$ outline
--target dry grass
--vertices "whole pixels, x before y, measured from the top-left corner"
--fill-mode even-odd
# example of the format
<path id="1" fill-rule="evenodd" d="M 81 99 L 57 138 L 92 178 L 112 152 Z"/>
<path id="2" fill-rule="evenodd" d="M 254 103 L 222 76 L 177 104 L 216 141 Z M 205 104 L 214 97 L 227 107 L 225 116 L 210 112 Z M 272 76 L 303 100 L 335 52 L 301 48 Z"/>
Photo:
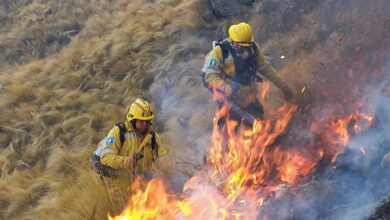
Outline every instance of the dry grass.
<path id="1" fill-rule="evenodd" d="M 208 92 L 203 88 L 198 75 L 205 54 L 210 48 L 210 37 L 216 34 L 209 29 L 225 30 L 228 24 L 239 19 L 218 21 L 211 18 L 201 0 L 161 0 L 147 1 L 143 0 L 127 1 L 72 0 L 68 1 L 39 0 L 35 1 L 5 1 L 0 3 L 0 176 L 0 219 L 107 219 L 107 213 L 118 213 L 125 204 L 131 179 L 101 180 L 95 174 L 90 163 L 90 156 L 97 143 L 115 123 L 123 120 L 127 106 L 138 96 L 143 96 L 156 102 L 158 110 L 156 126 L 163 131 L 162 136 L 171 153 L 161 163 L 156 172 L 165 178 L 175 172 L 190 176 L 201 165 L 203 156 L 207 149 L 212 113 L 215 108 Z M 254 26 L 257 39 L 275 38 L 260 43 L 269 55 L 276 57 L 285 54 L 287 58 L 284 62 L 274 58 L 273 62 L 279 67 L 283 66 L 282 75 L 288 78 L 292 71 L 300 75 L 301 82 L 289 82 L 298 92 L 303 84 L 317 79 L 309 74 L 314 68 L 313 63 L 327 59 L 329 54 L 318 52 L 318 47 L 334 49 L 335 45 L 324 37 L 327 33 L 319 23 L 326 23 L 327 14 L 320 10 L 315 10 L 300 20 L 299 26 L 289 33 L 263 33 L 270 28 L 265 26 L 266 22 L 274 22 L 281 18 L 270 18 L 257 13 L 253 16 L 246 15 Z M 347 34 L 350 30 L 340 28 L 341 33 Z M 342 51 L 347 47 L 341 47 L 336 51 Z M 68 31 L 77 31 L 73 35 Z"/>
<path id="2" fill-rule="evenodd" d="M 0 29 L 0 64 L 5 68 L 0 71 L 0 107 L 2 111 L 0 117 L 0 174 L 0 218 L 9 219 L 106 219 L 108 213 L 114 214 L 121 211 L 126 202 L 131 178 L 103 181 L 97 177 L 90 163 L 90 156 L 97 143 L 116 122 L 123 120 L 124 114 L 129 103 L 139 96 L 151 98 L 147 91 L 153 82 L 155 74 L 168 67 L 170 58 L 165 58 L 164 67 L 156 65 L 158 60 L 168 54 L 177 54 L 179 50 L 168 46 L 174 42 L 173 37 L 183 31 L 188 31 L 198 26 L 196 9 L 200 3 L 196 1 L 169 1 L 159 0 L 153 2 L 135 1 L 129 2 L 124 0 L 115 2 L 101 1 L 74 1 L 58 2 L 44 0 L 31 2 L 1 2 L 0 18 L 3 25 Z M 158 169 L 170 169 L 168 161 Z"/>

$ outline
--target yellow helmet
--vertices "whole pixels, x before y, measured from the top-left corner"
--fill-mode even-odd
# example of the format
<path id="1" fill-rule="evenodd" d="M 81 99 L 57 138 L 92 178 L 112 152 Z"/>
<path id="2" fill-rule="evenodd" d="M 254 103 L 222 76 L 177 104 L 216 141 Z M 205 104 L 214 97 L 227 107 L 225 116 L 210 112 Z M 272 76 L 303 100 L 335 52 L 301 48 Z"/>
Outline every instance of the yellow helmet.
<path id="1" fill-rule="evenodd" d="M 238 43 L 242 46 L 249 46 L 254 42 L 254 38 L 252 29 L 250 25 L 247 23 L 243 22 L 238 24 L 230 26 L 228 31 L 229 37 L 231 40 Z"/>
<path id="2" fill-rule="evenodd" d="M 154 117 L 153 111 L 152 111 L 150 103 L 141 98 L 137 98 L 130 106 L 127 115 L 127 121 L 131 121 L 135 119 L 142 120 L 152 120 Z"/>

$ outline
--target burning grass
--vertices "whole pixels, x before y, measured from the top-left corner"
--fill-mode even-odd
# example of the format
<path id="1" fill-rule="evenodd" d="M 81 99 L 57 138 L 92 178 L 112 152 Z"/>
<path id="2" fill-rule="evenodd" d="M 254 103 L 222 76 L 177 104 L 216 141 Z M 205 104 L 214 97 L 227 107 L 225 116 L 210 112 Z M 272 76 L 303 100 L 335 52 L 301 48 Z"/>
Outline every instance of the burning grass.
<path id="1" fill-rule="evenodd" d="M 120 1 L 115 3 L 103 2 L 70 1 L 65 3 L 57 3 L 49 1 L 39 2 L 1 2 L 1 13 L 5 13 L 0 40 L 2 70 L 0 75 L 1 109 L 1 180 L 5 187 L 1 187 L 0 218 L 52 218 L 56 216 L 61 219 L 105 219 L 108 213 L 118 213 L 126 202 L 126 194 L 122 194 L 130 183 L 123 180 L 105 186 L 92 170 L 89 157 L 95 146 L 111 126 L 122 119 L 128 104 L 137 96 L 147 96 L 146 91 L 152 82 L 156 69 L 161 68 L 153 65 L 158 54 L 163 55 L 168 49 L 168 37 L 183 29 L 196 27 L 195 12 L 187 13 L 187 8 L 196 9 L 198 3 L 194 1 L 178 2 L 174 4 L 157 1 L 153 3 Z M 154 13 L 158 8 L 162 13 L 162 18 Z M 171 16 L 182 16 L 179 21 Z M 134 26 L 135 21 L 144 21 Z M 12 64 L 22 64 L 18 68 Z M 25 184 L 10 184 L 14 182 Z"/>
<path id="2" fill-rule="evenodd" d="M 211 146 L 208 161 L 210 169 L 192 178 L 185 184 L 182 195 L 178 196 L 171 192 L 165 187 L 162 179 L 157 179 L 147 182 L 137 179 L 132 185 L 132 194 L 127 206 L 121 214 L 115 217 L 108 216 L 110 220 L 131 219 L 255 219 L 262 210 L 263 204 L 283 191 L 287 185 L 294 185 L 299 182 L 304 183 L 316 169 L 322 159 L 335 160 L 344 149 L 350 137 L 350 125 L 354 128 L 360 128 L 360 122 L 367 123 L 370 127 L 371 118 L 361 114 L 352 114 L 346 118 L 318 124 L 318 131 L 326 130 L 325 134 L 331 134 L 333 138 L 324 138 L 324 142 L 308 143 L 303 145 L 284 147 L 276 145 L 276 139 L 285 133 L 293 115 L 297 110 L 297 106 L 285 105 L 275 112 L 277 120 L 273 121 L 257 121 L 253 128 L 248 128 L 243 125 L 239 125 L 233 120 L 228 120 L 222 130 L 217 122 L 220 117 L 225 117 L 229 110 L 226 105 L 216 114 Z"/>
<path id="3" fill-rule="evenodd" d="M 114 216 L 120 214 L 127 201 L 128 196 L 132 194 L 127 210 L 136 217 L 169 218 L 254 219 L 267 201 L 285 185 L 299 184 L 309 178 L 321 159 L 326 157 L 334 162 L 341 154 L 351 134 L 370 125 L 370 118 L 365 117 L 362 93 L 369 93 L 378 80 L 382 80 L 389 42 L 386 15 L 386 1 L 376 0 L 376 4 L 326 1 L 319 5 L 319 10 L 311 6 L 301 15 L 293 15 L 295 23 L 286 31 L 274 26 L 283 17 L 277 13 L 273 16 L 255 15 L 251 20 L 255 27 L 256 38 L 264 40 L 261 44 L 272 57 L 286 57 L 271 62 L 282 68 L 281 74 L 301 97 L 300 108 L 283 104 L 274 85 L 262 88 L 271 92 L 259 95 L 265 105 L 268 121 L 259 122 L 253 130 L 243 130 L 238 136 L 234 131 L 233 124 L 227 126 L 225 133 L 218 133 L 210 120 L 215 110 L 209 95 L 201 86 L 198 73 L 203 61 L 203 55 L 210 47 L 211 36 L 217 35 L 210 28 L 221 30 L 229 21 L 208 20 L 207 25 L 198 17 L 201 1 L 180 1 L 158 0 L 154 1 L 69 1 L 58 3 L 50 1 L 5 1 L 0 4 L 0 51 L 0 106 L 1 110 L 0 119 L 0 218 L 45 219 L 49 218 L 68 219 L 107 219 L 107 214 Z M 103 183 L 93 172 L 88 158 L 97 143 L 114 123 L 122 120 L 127 106 L 134 98 L 141 95 L 153 98 L 158 107 L 157 124 L 172 153 L 159 168 L 166 172 L 159 173 L 165 178 L 146 183 L 135 182 L 131 190 L 129 179 Z M 168 180 L 176 173 L 191 176 L 202 168 L 203 156 L 211 145 L 208 163 L 213 168 L 188 181 L 181 195 L 167 189 L 176 179 Z M 281 109 L 273 116 L 271 109 Z M 363 148 L 366 155 L 370 155 L 369 148 Z M 208 138 L 213 131 L 213 138 L 211 144 Z M 179 183 L 172 191 L 181 188 Z M 271 25 L 262 29 L 266 22 Z"/>

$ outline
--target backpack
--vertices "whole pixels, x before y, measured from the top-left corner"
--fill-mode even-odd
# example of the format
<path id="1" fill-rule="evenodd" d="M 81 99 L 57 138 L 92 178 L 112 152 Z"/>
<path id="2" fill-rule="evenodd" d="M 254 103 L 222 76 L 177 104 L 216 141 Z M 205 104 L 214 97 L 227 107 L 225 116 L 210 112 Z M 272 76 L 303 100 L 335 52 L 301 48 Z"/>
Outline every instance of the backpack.
<path id="1" fill-rule="evenodd" d="M 223 58 L 222 62 L 224 62 L 227 58 L 229 55 L 230 50 L 232 55 L 235 53 L 232 50 L 232 48 L 229 42 L 226 40 L 219 39 L 218 41 L 213 41 L 212 44 L 213 48 L 217 47 L 215 46 L 220 46 L 222 51 Z M 252 47 L 256 56 L 257 56 L 259 52 L 258 53 L 257 47 L 254 43 L 251 47 Z"/>
<path id="2" fill-rule="evenodd" d="M 222 63 L 224 63 L 228 56 L 231 54 L 233 58 L 235 64 L 236 70 L 242 73 L 241 77 L 236 76 L 233 80 L 238 82 L 242 84 L 248 84 L 254 78 L 255 78 L 260 81 L 261 83 L 262 79 L 257 77 L 256 75 L 257 69 L 257 62 L 256 57 L 258 56 L 259 52 L 257 47 L 255 43 L 250 46 L 252 50 L 248 50 L 248 51 L 251 55 L 250 59 L 243 60 L 238 56 L 237 55 L 235 51 L 227 40 L 219 40 L 217 41 L 213 41 L 213 47 L 214 49 L 217 45 L 221 48 L 222 52 Z M 202 75 L 203 78 L 206 75 Z"/>

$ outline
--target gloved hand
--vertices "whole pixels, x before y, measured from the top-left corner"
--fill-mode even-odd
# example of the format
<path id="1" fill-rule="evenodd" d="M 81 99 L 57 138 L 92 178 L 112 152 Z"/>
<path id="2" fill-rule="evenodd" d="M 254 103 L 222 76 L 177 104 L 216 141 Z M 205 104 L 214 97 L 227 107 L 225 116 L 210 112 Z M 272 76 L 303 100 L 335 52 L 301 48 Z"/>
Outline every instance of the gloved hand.
<path id="1" fill-rule="evenodd" d="M 125 161 L 125 167 L 126 169 L 130 169 L 131 170 L 135 168 L 137 161 L 143 158 L 145 156 L 141 153 L 136 153 L 131 157 L 127 157 Z"/>
<path id="2" fill-rule="evenodd" d="M 133 156 L 133 158 L 136 162 L 144 157 L 145 156 L 141 153 L 135 153 Z"/>
<path id="3" fill-rule="evenodd" d="M 231 83 L 225 83 L 223 90 L 223 91 L 226 96 L 226 97 L 230 97 L 231 95 L 236 93 L 240 88 L 240 84 L 236 82 L 232 81 Z"/>
<path id="4" fill-rule="evenodd" d="M 230 97 L 233 93 L 233 89 L 231 85 L 226 83 L 225 82 L 225 86 L 224 84 L 222 91 L 223 93 L 226 97 Z"/>

